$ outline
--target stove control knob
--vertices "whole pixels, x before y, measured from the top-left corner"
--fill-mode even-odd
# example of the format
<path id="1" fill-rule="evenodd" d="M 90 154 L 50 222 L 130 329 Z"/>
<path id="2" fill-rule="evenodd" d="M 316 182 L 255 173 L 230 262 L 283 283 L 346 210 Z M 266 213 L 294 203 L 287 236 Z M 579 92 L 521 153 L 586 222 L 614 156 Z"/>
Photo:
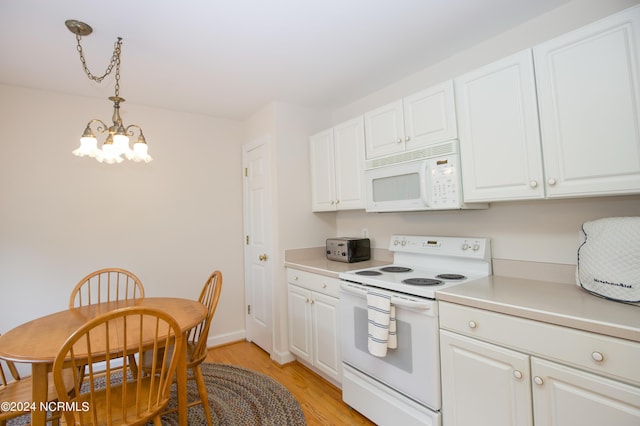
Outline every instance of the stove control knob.
<path id="1" fill-rule="evenodd" d="M 474 321 L 469 321 L 469 323 L 468 324 L 471 329 L 473 329 L 477 328 L 477 323 Z"/>
<path id="2" fill-rule="evenodd" d="M 472 249 L 474 251 L 478 251 L 480 249 L 480 245 L 478 243 L 474 243 Z"/>
<path id="3" fill-rule="evenodd" d="M 463 243 L 462 247 L 461 247 L 463 251 L 464 251 L 468 250 L 470 246 L 469 245 L 469 244 L 465 242 L 466 243 Z"/>

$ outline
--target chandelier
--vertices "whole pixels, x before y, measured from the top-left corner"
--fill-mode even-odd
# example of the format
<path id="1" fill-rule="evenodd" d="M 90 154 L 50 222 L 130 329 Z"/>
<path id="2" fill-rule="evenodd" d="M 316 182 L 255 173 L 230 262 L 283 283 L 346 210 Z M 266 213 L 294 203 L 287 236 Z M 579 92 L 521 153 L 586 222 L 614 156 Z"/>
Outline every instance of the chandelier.
<path id="1" fill-rule="evenodd" d="M 81 44 L 81 37 L 92 33 L 92 28 L 86 23 L 74 20 L 68 20 L 64 23 L 70 31 L 76 35 L 77 43 L 77 48 L 84 71 L 88 78 L 99 83 L 115 69 L 115 94 L 107 99 L 113 102 L 113 113 L 112 120 L 113 124 L 109 126 L 99 119 L 90 119 L 80 139 L 80 147 L 71 152 L 78 157 L 89 156 L 102 163 L 112 164 L 123 162 L 123 155 L 128 159 L 137 162 L 149 163 L 152 159 L 148 152 L 148 146 L 142 130 L 139 125 L 133 124 L 125 127 L 119 112 L 120 104 L 126 100 L 119 96 L 120 64 L 120 58 L 122 42 L 122 38 L 118 37 L 114 45 L 114 52 L 103 76 L 97 76 L 91 73 L 87 66 Z M 108 133 L 101 149 L 97 147 L 98 143 L 93 129 L 99 133 Z M 138 135 L 132 150 L 129 146 L 129 136 L 134 136 L 136 130 Z"/>

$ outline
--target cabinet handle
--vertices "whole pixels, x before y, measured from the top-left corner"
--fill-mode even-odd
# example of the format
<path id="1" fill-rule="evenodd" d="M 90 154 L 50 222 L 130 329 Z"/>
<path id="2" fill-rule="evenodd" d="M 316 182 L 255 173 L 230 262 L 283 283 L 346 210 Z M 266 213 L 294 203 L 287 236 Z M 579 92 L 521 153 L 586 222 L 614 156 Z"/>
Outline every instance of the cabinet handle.
<path id="1" fill-rule="evenodd" d="M 340 200 L 336 200 L 335 204 L 336 202 L 336 205 L 340 203 Z"/>
<path id="2" fill-rule="evenodd" d="M 538 376 L 535 376 L 534 378 L 534 382 L 538 385 L 542 385 L 544 382 L 542 378 Z"/>
<path id="3" fill-rule="evenodd" d="M 310 304 L 314 304 L 315 300 L 314 302 L 314 299 L 310 299 Z"/>
<path id="4" fill-rule="evenodd" d="M 398 143 L 402 143 L 402 139 L 400 138 L 399 138 L 395 141 Z"/>
<path id="5" fill-rule="evenodd" d="M 336 202 L 333 200 L 331 200 L 330 203 L 332 205 Z"/>
<path id="6" fill-rule="evenodd" d="M 297 281 L 299 280 L 299 277 L 298 276 L 294 276 L 294 280 Z"/>
<path id="7" fill-rule="evenodd" d="M 310 299 L 306 297 L 305 298 L 305 303 L 309 303 L 310 301 Z"/>
<path id="8" fill-rule="evenodd" d="M 469 323 L 468 324 L 471 329 L 475 329 L 477 327 L 477 323 L 474 321 L 469 321 Z"/>
<path id="9" fill-rule="evenodd" d="M 406 143 L 407 142 L 411 140 L 411 137 L 410 136 L 406 136 L 405 139 Z"/>
<path id="10" fill-rule="evenodd" d="M 514 370 L 513 372 L 513 376 L 517 379 L 519 380 L 522 379 L 523 375 L 521 371 L 517 370 Z"/>
<path id="11" fill-rule="evenodd" d="M 602 362 L 604 359 L 604 357 L 602 353 L 597 351 L 594 351 L 591 355 L 594 361 L 598 362 Z"/>
<path id="12" fill-rule="evenodd" d="M 322 283 L 321 287 L 324 288 L 326 288 L 328 286 L 324 283 Z"/>
<path id="13" fill-rule="evenodd" d="M 555 179 L 554 178 L 550 178 L 548 181 L 548 183 L 550 186 L 554 186 L 557 183 Z"/>
<path id="14" fill-rule="evenodd" d="M 532 188 L 536 188 L 538 186 L 538 182 L 536 180 L 532 180 L 531 182 L 530 180 L 530 187 Z"/>

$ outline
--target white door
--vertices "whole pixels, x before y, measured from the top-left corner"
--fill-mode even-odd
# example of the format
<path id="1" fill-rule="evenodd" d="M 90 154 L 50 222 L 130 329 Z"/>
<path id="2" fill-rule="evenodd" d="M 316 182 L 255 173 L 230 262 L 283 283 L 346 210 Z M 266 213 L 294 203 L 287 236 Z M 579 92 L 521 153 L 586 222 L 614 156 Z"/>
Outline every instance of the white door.
<path id="1" fill-rule="evenodd" d="M 455 91 L 462 171 L 464 201 L 468 202 L 528 199 L 539 199 L 544 197 L 543 170 L 533 64 L 531 51 L 528 49 L 480 68 L 455 79 Z"/>
<path id="2" fill-rule="evenodd" d="M 628 385 L 595 375 L 534 357 L 531 361 L 533 380 L 534 417 L 536 426 L 570 425 L 591 426 L 613 425 L 620 426 L 635 426 L 640 425 L 640 388 Z"/>
<path id="3" fill-rule="evenodd" d="M 398 100 L 390 104 L 378 108 L 365 114 L 365 130 L 366 158 L 369 159 L 404 151 L 405 147 L 404 142 L 404 127 L 403 108 L 402 101 Z"/>
<path id="4" fill-rule="evenodd" d="M 271 218 L 271 193 L 270 184 L 269 150 L 268 137 L 243 145 L 244 199 L 245 256 L 244 258 L 245 272 L 246 325 L 247 340 L 255 343 L 266 351 L 271 353 L 272 347 L 272 319 L 273 285 Z"/>
<path id="5" fill-rule="evenodd" d="M 457 138 L 457 133 L 453 81 L 449 80 L 445 82 L 409 96 L 403 99 L 405 135 L 405 146 L 408 151 L 432 144 Z"/>
<path id="6" fill-rule="evenodd" d="M 442 380 L 442 404 L 443 422 L 448 426 L 532 426 L 530 370 L 528 355 L 445 331 L 440 330 Z"/>
<path id="7" fill-rule="evenodd" d="M 338 125 L 334 129 L 334 147 L 333 151 L 335 158 L 335 191 L 337 203 L 336 210 L 359 209 L 364 209 L 366 204 L 364 163 L 365 159 L 365 141 L 363 116 Z"/>
<path id="8" fill-rule="evenodd" d="M 640 189 L 640 7 L 635 7 L 539 45 L 533 48 L 539 101 L 545 171 L 548 197 L 562 197 L 635 193 Z"/>

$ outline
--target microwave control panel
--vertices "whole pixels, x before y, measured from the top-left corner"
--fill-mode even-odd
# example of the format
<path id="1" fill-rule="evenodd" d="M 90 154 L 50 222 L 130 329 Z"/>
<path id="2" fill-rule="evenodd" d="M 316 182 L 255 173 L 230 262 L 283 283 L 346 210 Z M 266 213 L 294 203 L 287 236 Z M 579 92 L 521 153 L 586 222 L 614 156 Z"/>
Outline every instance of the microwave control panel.
<path id="1" fill-rule="evenodd" d="M 429 203 L 430 207 L 437 209 L 452 208 L 460 208 L 462 203 L 460 193 L 461 180 L 459 174 L 458 159 L 456 155 L 449 155 L 441 157 L 428 159 L 428 177 Z"/>

